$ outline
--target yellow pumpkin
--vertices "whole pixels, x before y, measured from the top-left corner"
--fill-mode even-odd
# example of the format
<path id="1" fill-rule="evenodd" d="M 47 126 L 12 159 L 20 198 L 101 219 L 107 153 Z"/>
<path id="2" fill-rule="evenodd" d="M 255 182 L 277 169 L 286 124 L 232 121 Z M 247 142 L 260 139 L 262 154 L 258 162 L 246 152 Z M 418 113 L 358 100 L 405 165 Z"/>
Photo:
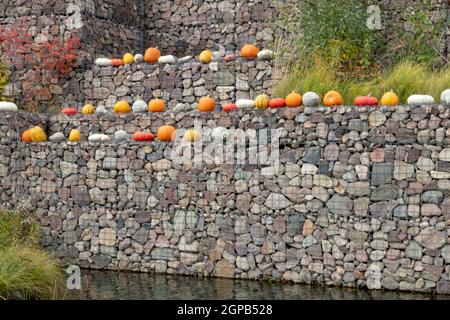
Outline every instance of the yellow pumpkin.
<path id="1" fill-rule="evenodd" d="M 265 109 L 269 107 L 269 102 L 270 100 L 268 96 L 269 95 L 263 94 L 259 95 L 258 95 L 255 100 L 255 107 L 259 109 Z"/>
<path id="2" fill-rule="evenodd" d="M 197 131 L 193 129 L 190 129 L 186 131 L 184 135 L 184 139 L 189 142 L 193 142 L 199 140 L 201 138 L 201 134 Z"/>
<path id="3" fill-rule="evenodd" d="M 123 100 L 116 103 L 114 107 L 114 112 L 117 113 L 130 113 L 132 109 L 131 108 L 128 102 Z"/>
<path id="4" fill-rule="evenodd" d="M 132 54 L 128 53 L 127 53 L 123 56 L 123 60 L 124 64 L 130 64 L 134 63 L 134 56 Z"/>
<path id="5" fill-rule="evenodd" d="M 48 140 L 44 131 L 41 127 L 37 126 L 36 126 L 32 128 L 30 132 L 31 138 L 33 142 L 44 142 Z"/>
<path id="6" fill-rule="evenodd" d="M 82 114 L 86 115 L 93 114 L 94 114 L 95 110 L 95 108 L 90 104 L 86 104 L 82 109 Z"/>
<path id="7" fill-rule="evenodd" d="M 80 141 L 81 135 L 80 131 L 76 129 L 72 129 L 69 135 L 68 141 L 69 140 L 71 142 L 75 142 Z"/>
<path id="8" fill-rule="evenodd" d="M 202 63 L 207 63 L 211 62 L 212 58 L 212 52 L 208 50 L 205 50 L 201 52 L 199 56 L 199 61 Z"/>
<path id="9" fill-rule="evenodd" d="M 383 106 L 394 106 L 399 104 L 399 99 L 397 95 L 392 90 L 390 91 L 385 93 L 382 97 L 380 101 L 380 104 Z"/>

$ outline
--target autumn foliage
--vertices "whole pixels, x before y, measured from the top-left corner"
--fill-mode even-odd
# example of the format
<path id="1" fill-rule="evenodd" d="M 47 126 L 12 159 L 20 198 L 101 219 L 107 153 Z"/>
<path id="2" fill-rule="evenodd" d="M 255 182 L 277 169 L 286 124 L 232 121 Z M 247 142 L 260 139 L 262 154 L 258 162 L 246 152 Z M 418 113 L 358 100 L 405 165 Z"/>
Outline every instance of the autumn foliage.
<path id="1" fill-rule="evenodd" d="M 0 26 L 0 45 L 8 58 L 9 67 L 13 75 L 20 75 L 19 79 L 12 78 L 13 81 L 20 81 L 22 84 L 21 96 L 17 95 L 24 102 L 26 111 L 38 111 L 40 101 L 48 101 L 52 99 L 52 88 L 60 84 L 66 79 L 73 68 L 79 56 L 78 49 L 80 46 L 80 39 L 76 34 L 64 39 L 50 35 L 46 38 L 36 39 L 29 33 L 29 23 L 25 20 L 20 20 L 13 24 L 6 26 Z"/>

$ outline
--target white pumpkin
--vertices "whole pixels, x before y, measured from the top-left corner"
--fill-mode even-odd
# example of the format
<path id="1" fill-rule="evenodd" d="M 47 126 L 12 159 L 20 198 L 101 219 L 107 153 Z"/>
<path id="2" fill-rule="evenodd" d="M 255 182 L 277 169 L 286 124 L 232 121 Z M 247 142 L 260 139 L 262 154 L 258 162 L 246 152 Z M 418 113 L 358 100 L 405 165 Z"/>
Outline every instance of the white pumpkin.
<path id="1" fill-rule="evenodd" d="M 248 99 L 240 99 L 236 101 L 236 105 L 238 109 L 250 109 L 254 108 L 255 104 L 254 100 Z"/>
<path id="2" fill-rule="evenodd" d="M 116 131 L 114 135 L 115 140 L 120 141 L 125 141 L 129 139 L 129 136 L 127 132 L 123 130 L 118 130 L 120 131 Z"/>
<path id="3" fill-rule="evenodd" d="M 144 56 L 141 54 L 136 54 L 134 57 L 134 62 L 136 63 L 140 63 L 144 62 Z"/>
<path id="4" fill-rule="evenodd" d="M 321 102 L 321 98 L 320 97 L 317 93 L 309 91 L 311 92 L 305 92 L 302 98 L 303 105 L 307 107 L 315 107 L 319 106 Z"/>
<path id="5" fill-rule="evenodd" d="M 59 132 L 55 133 L 49 137 L 49 141 L 56 142 L 61 142 L 66 140 L 66 139 L 63 133 Z"/>
<path id="6" fill-rule="evenodd" d="M 110 140 L 109 136 L 108 136 L 104 134 L 93 134 L 88 137 L 88 141 L 93 142 L 101 142 L 108 141 Z"/>
<path id="7" fill-rule="evenodd" d="M 421 95 L 415 94 L 417 95 L 412 95 L 407 99 L 407 103 L 410 105 L 416 105 L 414 106 L 421 105 L 427 105 L 434 104 L 435 102 L 434 98 L 432 96 L 428 95 Z"/>
<path id="8" fill-rule="evenodd" d="M 112 60 L 107 58 L 99 58 L 95 60 L 95 65 L 98 66 L 102 67 L 111 66 L 112 64 Z"/>
<path id="9" fill-rule="evenodd" d="M 261 50 L 257 55 L 257 58 L 261 60 L 269 60 L 273 59 L 274 53 L 273 55 L 273 51 L 267 49 L 263 49 L 265 50 Z"/>
<path id="10" fill-rule="evenodd" d="M 179 59 L 178 60 L 179 63 L 185 63 L 191 60 L 193 57 L 189 55 L 190 56 L 186 56 Z"/>
<path id="11" fill-rule="evenodd" d="M 172 55 L 165 55 L 167 56 L 163 56 L 159 57 L 158 62 L 164 64 L 174 64 L 176 61 L 175 57 Z"/>
<path id="12" fill-rule="evenodd" d="M 98 106 L 95 111 L 95 114 L 99 115 L 107 113 L 107 111 L 105 107 L 103 106 Z"/>
<path id="13" fill-rule="evenodd" d="M 147 111 L 148 109 L 147 103 L 146 102 L 141 100 L 138 100 L 134 102 L 132 108 L 133 112 L 138 113 L 142 113 Z"/>
<path id="14" fill-rule="evenodd" d="M 443 91 L 440 98 L 441 99 L 441 103 L 445 105 L 450 105 L 450 89 L 447 89 Z"/>
<path id="15" fill-rule="evenodd" d="M 17 105 L 11 102 L 0 102 L 0 111 L 8 111 L 17 112 L 18 110 L 18 109 Z"/>

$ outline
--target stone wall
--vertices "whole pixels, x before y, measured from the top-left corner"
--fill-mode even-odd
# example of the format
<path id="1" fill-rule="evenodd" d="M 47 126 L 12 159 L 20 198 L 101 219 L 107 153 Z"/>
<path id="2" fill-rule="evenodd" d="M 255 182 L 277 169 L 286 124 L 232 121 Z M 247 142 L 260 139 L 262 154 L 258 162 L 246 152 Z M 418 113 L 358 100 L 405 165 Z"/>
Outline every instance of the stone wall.
<path id="1" fill-rule="evenodd" d="M 110 67 L 95 67 L 83 75 L 85 80 L 82 84 L 84 100 L 80 101 L 79 106 L 88 101 L 97 105 L 103 105 L 111 109 L 118 100 L 127 100 L 131 103 L 140 98 L 146 101 L 156 97 L 164 99 L 168 102 L 168 107 L 171 111 L 179 104 L 183 104 L 185 109 L 190 110 L 195 107 L 199 98 L 208 95 L 215 98 L 220 109 L 220 104 L 229 103 L 241 98 L 252 98 L 263 92 L 271 93 L 274 85 L 281 76 L 279 70 L 274 69 L 271 61 L 249 61 L 240 59 L 230 62 L 214 62 L 207 64 L 202 64 L 195 59 L 173 65 L 151 64 L 134 64 L 118 68 Z"/>
<path id="2" fill-rule="evenodd" d="M 4 120 L 2 124 L 2 148 L 10 151 L 0 155 L 0 198 L 5 208 L 24 208 L 35 213 L 43 227 L 46 245 L 65 261 L 89 268 L 254 279 L 283 279 L 301 283 L 316 283 L 375 289 L 450 292 L 450 151 L 449 110 L 439 105 L 414 108 L 401 106 L 394 108 L 356 108 L 257 110 L 199 115 L 195 112 L 119 116 L 105 115 L 100 118 L 73 119 L 59 127 L 55 118 L 46 120 L 49 132 L 82 125 L 84 141 L 88 131 L 112 134 L 116 130 L 154 129 L 160 123 L 171 123 L 179 129 L 191 127 L 195 118 L 207 127 L 203 133 L 205 143 L 212 138 L 211 130 L 219 126 L 244 129 L 252 137 L 265 128 L 278 128 L 280 135 L 280 167 L 243 164 L 218 164 L 206 162 L 199 166 L 179 165 L 170 158 L 172 150 L 180 151 L 174 143 L 66 143 L 23 144 L 14 139 L 16 133 L 9 133 Z M 26 128 L 32 120 L 29 115 L 8 115 L 1 118 L 22 123 L 17 127 Z M 211 161 L 211 152 L 205 152 L 204 156 Z"/>

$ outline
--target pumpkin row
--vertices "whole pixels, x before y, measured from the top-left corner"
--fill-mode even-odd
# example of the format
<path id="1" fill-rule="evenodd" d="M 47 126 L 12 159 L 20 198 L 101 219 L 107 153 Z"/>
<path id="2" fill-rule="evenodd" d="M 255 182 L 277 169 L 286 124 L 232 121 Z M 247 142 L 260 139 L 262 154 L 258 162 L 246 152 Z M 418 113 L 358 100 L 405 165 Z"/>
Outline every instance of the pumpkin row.
<path id="1" fill-rule="evenodd" d="M 95 60 L 95 65 L 100 66 L 111 66 L 118 67 L 129 64 L 146 62 L 149 63 L 154 63 L 171 64 L 176 63 L 177 59 L 172 55 L 166 55 L 162 56 L 160 50 L 152 47 L 147 49 L 144 55 L 140 54 L 134 55 L 130 53 L 127 53 L 120 59 L 99 58 Z M 273 58 L 273 52 L 270 50 L 261 50 L 253 44 L 245 44 L 240 51 L 240 57 L 247 59 L 255 59 L 268 60 Z M 203 50 L 198 57 L 198 61 L 202 63 L 210 63 L 213 59 L 217 60 L 219 58 L 216 53 L 209 50 Z M 233 54 L 228 54 L 223 57 L 224 62 L 229 62 L 235 60 L 236 56 Z M 186 62 L 192 58 L 188 56 L 177 60 L 180 62 Z"/>
<path id="2" fill-rule="evenodd" d="M 22 142 L 47 142 L 47 136 L 42 128 L 38 126 L 24 131 L 21 136 Z M 157 137 L 159 141 L 174 141 L 176 134 L 176 130 L 173 126 L 165 125 L 158 128 L 157 133 Z M 136 132 L 130 136 L 135 141 L 155 141 L 156 135 L 150 132 Z M 197 130 L 191 129 L 187 129 L 183 136 L 184 140 L 191 142 L 197 141 L 201 138 L 201 134 Z M 110 136 L 103 134 L 93 134 L 88 137 L 88 141 L 93 142 L 101 142 L 110 141 Z M 125 141 L 129 139 L 130 135 L 122 129 L 114 133 L 114 139 L 117 141 Z M 81 132 L 77 129 L 72 129 L 67 140 L 71 142 L 77 142 L 81 140 Z M 58 132 L 49 137 L 49 140 L 53 142 L 61 142 L 66 140 L 64 133 Z"/>

